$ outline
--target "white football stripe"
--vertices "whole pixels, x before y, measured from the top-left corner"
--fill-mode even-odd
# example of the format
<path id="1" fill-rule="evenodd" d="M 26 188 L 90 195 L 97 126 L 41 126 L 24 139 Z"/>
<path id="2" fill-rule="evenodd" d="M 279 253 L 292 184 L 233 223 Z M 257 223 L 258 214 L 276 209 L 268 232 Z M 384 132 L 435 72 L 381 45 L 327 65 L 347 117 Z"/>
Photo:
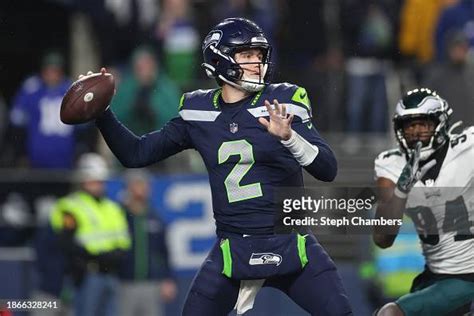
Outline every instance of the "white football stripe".
<path id="1" fill-rule="evenodd" d="M 280 103 L 281 105 L 285 105 L 287 110 L 287 114 L 292 114 L 301 118 L 302 122 L 310 119 L 310 117 L 307 110 L 304 108 L 300 106 L 290 103 Z M 269 116 L 268 112 L 265 106 L 255 107 L 257 108 L 248 109 L 248 110 L 254 117 L 259 118 L 257 117 L 262 117 Z M 274 108 L 274 105 L 272 104 L 272 108 Z"/>
<path id="2" fill-rule="evenodd" d="M 215 111 L 195 110 L 181 110 L 179 113 L 183 120 L 188 121 L 205 121 L 210 122 L 215 121 L 218 116 L 219 116 L 221 112 L 219 111 Z"/>

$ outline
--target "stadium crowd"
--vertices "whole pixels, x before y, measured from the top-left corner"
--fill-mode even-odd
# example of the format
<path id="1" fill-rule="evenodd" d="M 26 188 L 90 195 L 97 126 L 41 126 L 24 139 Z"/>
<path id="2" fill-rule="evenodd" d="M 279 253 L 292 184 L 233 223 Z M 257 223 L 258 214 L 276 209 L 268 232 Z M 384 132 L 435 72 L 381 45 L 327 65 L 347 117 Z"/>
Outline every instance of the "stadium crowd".
<path id="1" fill-rule="evenodd" d="M 206 77 L 200 65 L 202 61 L 201 43 L 207 31 L 219 21 L 228 17 L 247 17 L 260 25 L 273 45 L 274 81 L 287 80 L 306 88 L 312 101 L 313 123 L 326 136 L 336 135 L 337 144 L 331 144 L 340 158 L 362 153 L 371 164 L 377 152 L 394 143 L 391 121 L 396 102 L 404 91 L 420 86 L 429 87 L 448 101 L 453 111 L 453 122 L 462 120 L 466 126 L 474 124 L 474 40 L 474 0 L 359 0 L 276 0 L 86 0 L 41 0 L 38 12 L 28 11 L 27 1 L 19 1 L 14 5 L 0 4 L 0 10 L 16 38 L 31 33 L 38 37 L 59 27 L 63 33 L 29 50 L 14 39 L 5 39 L 6 47 L 0 54 L 2 60 L 13 60 L 0 73 L 0 171 L 3 176 L 0 185 L 0 247 L 32 247 L 35 251 L 34 263 L 38 280 L 30 294 L 38 299 L 59 298 L 73 309 L 71 290 L 76 287 L 76 312 L 94 303 L 80 293 L 86 279 L 89 283 L 82 291 L 98 299 L 108 296 L 113 307 L 107 312 L 114 316 L 118 307 L 126 315 L 159 315 L 158 307 L 141 310 L 149 297 L 160 297 L 165 303 L 176 299 L 177 290 L 165 240 L 166 225 L 149 204 L 150 177 L 180 173 L 203 173 L 204 168 L 195 153 L 186 153 L 136 173 L 126 173 L 107 148 L 93 123 L 71 126 L 60 122 L 59 113 L 62 97 L 79 74 L 105 65 L 116 77 L 117 91 L 111 105 L 118 118 L 135 133 L 142 134 L 160 129 L 170 119 L 178 115 L 181 93 L 198 88 L 214 88 L 214 82 Z M 89 250 L 74 248 L 71 237 L 76 232 L 77 215 L 56 221 L 53 212 L 60 212 L 58 204 L 51 202 L 47 208 L 35 204 L 35 197 L 46 192 L 58 198 L 66 196 L 89 180 L 102 182 L 110 178 L 99 174 L 111 170 L 127 184 L 118 205 L 123 213 L 123 231 L 127 237 L 118 251 Z M 36 23 L 45 23 L 38 30 L 21 27 L 8 16 L 19 16 L 25 9 Z M 84 173 L 87 156 L 102 169 L 89 178 L 78 179 L 77 174 Z M 102 280 L 86 275 L 103 271 L 113 279 Z M 64 19 L 47 19 L 51 11 Z M 371 137 L 372 145 L 363 144 L 365 137 Z M 113 293 L 117 285 L 121 283 L 121 292 Z"/>

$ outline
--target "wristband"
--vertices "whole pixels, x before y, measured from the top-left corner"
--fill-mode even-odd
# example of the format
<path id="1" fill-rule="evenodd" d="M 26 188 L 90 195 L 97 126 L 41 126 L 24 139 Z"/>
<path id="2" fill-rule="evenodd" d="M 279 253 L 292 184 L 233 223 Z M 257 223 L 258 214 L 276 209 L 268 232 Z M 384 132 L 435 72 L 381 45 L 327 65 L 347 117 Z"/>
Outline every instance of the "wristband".
<path id="1" fill-rule="evenodd" d="M 319 153 L 319 149 L 317 146 L 310 143 L 295 131 L 293 129 L 290 139 L 286 140 L 282 140 L 280 141 L 292 154 L 301 166 L 306 166 L 312 163 Z"/>

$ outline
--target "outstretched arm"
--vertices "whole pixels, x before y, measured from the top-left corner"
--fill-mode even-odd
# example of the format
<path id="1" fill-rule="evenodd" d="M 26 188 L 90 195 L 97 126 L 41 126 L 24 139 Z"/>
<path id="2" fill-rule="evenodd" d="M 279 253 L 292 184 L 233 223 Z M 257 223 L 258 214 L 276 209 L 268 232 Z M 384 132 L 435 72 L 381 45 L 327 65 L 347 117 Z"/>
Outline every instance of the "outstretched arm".
<path id="1" fill-rule="evenodd" d="M 185 123 L 181 118 L 175 118 L 170 121 L 160 130 L 138 137 L 121 123 L 109 108 L 96 120 L 96 124 L 104 138 L 107 144 L 119 161 L 126 167 L 137 168 L 146 166 L 164 159 L 185 149 L 192 147 L 187 131 Z"/>

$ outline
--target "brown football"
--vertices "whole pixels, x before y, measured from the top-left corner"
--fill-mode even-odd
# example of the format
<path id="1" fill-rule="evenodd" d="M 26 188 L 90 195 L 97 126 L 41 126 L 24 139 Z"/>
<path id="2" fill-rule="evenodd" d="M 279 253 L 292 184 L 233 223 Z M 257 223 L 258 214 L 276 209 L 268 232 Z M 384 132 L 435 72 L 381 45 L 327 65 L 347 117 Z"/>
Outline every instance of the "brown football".
<path id="1" fill-rule="evenodd" d="M 115 83 L 113 75 L 109 73 L 102 72 L 85 76 L 73 83 L 64 96 L 62 101 L 60 115 L 61 121 L 66 124 L 79 124 L 87 122 L 96 118 L 108 107 L 114 94 L 115 87 Z"/>

